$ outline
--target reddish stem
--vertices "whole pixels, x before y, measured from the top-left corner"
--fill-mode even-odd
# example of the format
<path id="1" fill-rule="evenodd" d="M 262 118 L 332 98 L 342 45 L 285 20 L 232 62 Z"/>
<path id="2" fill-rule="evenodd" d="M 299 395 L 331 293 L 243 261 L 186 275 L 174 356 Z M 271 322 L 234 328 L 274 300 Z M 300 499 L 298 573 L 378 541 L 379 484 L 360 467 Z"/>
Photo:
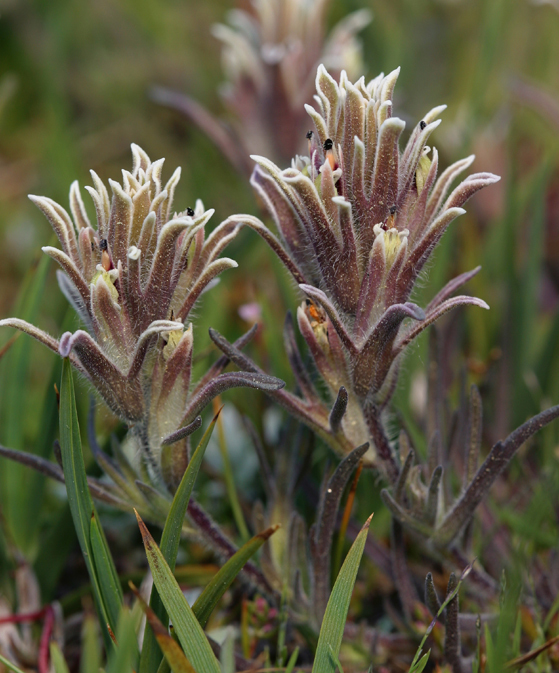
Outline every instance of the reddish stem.
<path id="1" fill-rule="evenodd" d="M 50 604 L 39 610 L 24 614 L 14 614 L 0 619 L 0 625 L 11 623 L 23 623 L 37 621 L 44 618 L 44 623 L 40 641 L 38 657 L 38 673 L 49 673 L 49 646 L 52 633 L 54 628 L 55 618 L 54 610 Z"/>
<path id="2" fill-rule="evenodd" d="M 37 611 L 29 613 L 23 614 L 14 614 L 4 618 L 0 618 L 0 625 L 10 623 L 22 623 L 36 621 L 43 618 L 47 610 L 50 606 Z"/>
<path id="3" fill-rule="evenodd" d="M 52 633 L 54 628 L 55 618 L 54 611 L 51 605 L 47 605 L 44 609 L 45 618 L 39 646 L 38 663 L 38 673 L 49 673 L 49 646 Z"/>

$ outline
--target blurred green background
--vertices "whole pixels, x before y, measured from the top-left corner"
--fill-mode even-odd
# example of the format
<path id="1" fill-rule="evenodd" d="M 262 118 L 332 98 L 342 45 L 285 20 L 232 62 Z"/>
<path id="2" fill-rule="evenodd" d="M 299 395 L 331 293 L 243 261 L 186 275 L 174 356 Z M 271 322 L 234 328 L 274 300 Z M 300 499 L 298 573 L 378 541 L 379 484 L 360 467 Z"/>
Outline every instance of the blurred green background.
<path id="1" fill-rule="evenodd" d="M 442 324 L 444 338 L 445 392 L 456 402 L 459 374 L 481 385 L 486 403 L 486 439 L 488 443 L 559 398 L 559 11 L 557 4 L 522 0 L 331 0 L 329 25 L 354 10 L 369 6 L 375 18 L 362 33 L 364 70 L 367 79 L 402 65 L 394 109 L 412 128 L 427 110 L 443 102 L 449 106 L 432 140 L 439 150 L 443 167 L 472 152 L 478 155 L 473 169 L 501 174 L 504 180 L 472 199 L 467 214 L 453 224 L 416 298 L 419 303 L 427 301 L 452 276 L 481 264 L 483 269 L 465 290 L 488 301 L 492 310 L 464 309 Z M 159 84 L 189 94 L 217 115 L 224 114 L 217 89 L 221 82 L 220 45 L 209 33 L 213 23 L 225 20 L 227 10 L 248 4 L 221 0 L 201 2 L 173 0 L 99 0 L 90 3 L 65 0 L 3 0 L 0 9 L 0 316 L 26 317 L 54 335 L 78 326 L 72 318 L 63 326 L 67 304 L 57 288 L 53 264 L 41 261 L 40 247 L 53 242 L 49 224 L 25 197 L 29 193 L 47 195 L 66 206 L 71 181 L 89 184 L 91 167 L 104 179 L 120 179 L 120 168 L 130 168 L 130 142 L 140 144 L 152 158 L 166 157 L 166 177 L 178 164 L 184 169 L 174 204 L 181 211 L 201 197 L 207 207 L 216 208 L 213 225 L 235 212 L 259 213 L 245 176 L 237 174 L 212 143 L 185 118 L 150 101 L 149 87 Z M 257 236 L 244 230 L 226 253 L 240 263 L 200 304 L 195 332 L 198 353 L 209 348 L 208 324 L 232 338 L 248 327 L 237 312 L 242 303 L 259 301 L 265 328 L 252 353 L 269 373 L 292 381 L 280 338 L 286 308 L 295 309 L 297 297 L 282 270 Z M 0 348 L 8 344 L 0 363 L 0 443 L 50 456 L 56 429 L 52 383 L 58 378 L 56 357 L 24 336 L 10 346 L 11 331 L 0 332 Z M 63 556 L 47 571 L 39 560 L 73 542 L 64 537 L 71 525 L 60 492 L 30 472 L 1 461 L 0 483 L 5 549 L 17 547 L 35 562 L 46 593 L 53 589 Z M 395 402 L 421 449 L 427 350 L 425 338 L 410 354 Z M 559 433 L 550 426 L 542 443 L 541 464 L 555 480 Z M 257 412 L 267 404 L 254 393 L 234 396 L 241 408 L 258 401 Z M 88 397 L 82 389 L 81 402 L 85 410 Z"/>

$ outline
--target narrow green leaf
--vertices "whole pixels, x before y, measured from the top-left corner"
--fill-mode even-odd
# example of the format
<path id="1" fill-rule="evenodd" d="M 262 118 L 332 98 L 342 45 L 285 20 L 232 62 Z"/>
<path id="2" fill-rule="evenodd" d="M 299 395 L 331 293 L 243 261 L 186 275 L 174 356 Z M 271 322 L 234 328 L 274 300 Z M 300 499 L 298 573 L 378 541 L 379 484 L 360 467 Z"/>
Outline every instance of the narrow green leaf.
<path id="1" fill-rule="evenodd" d="M 492 673 L 496 673 L 495 665 L 495 649 L 493 639 L 490 632 L 488 624 L 485 624 L 485 630 L 486 658 L 487 666 L 486 670 Z"/>
<path id="2" fill-rule="evenodd" d="M 151 628 L 158 643 L 164 655 L 166 661 L 174 673 L 196 673 L 194 668 L 185 656 L 177 642 L 169 633 L 158 618 L 153 610 L 146 603 L 132 582 L 128 584 L 135 595 L 142 610 L 146 616 L 146 620 Z M 158 670 L 164 665 L 163 661 Z"/>
<path id="3" fill-rule="evenodd" d="M 138 522 L 155 584 L 164 606 L 172 621 L 178 638 L 186 656 L 199 673 L 220 673 L 219 664 L 200 625 L 174 577 L 173 573 L 155 542 L 140 517 L 136 512 Z"/>
<path id="4" fill-rule="evenodd" d="M 234 639 L 234 634 L 232 631 L 231 627 L 228 627 L 225 640 L 222 645 L 220 655 L 221 673 L 235 673 Z"/>
<path id="5" fill-rule="evenodd" d="M 294 669 L 299 653 L 299 647 L 296 647 L 294 651 L 292 653 L 288 661 L 287 665 L 285 669 L 285 673 L 292 673 Z"/>
<path id="6" fill-rule="evenodd" d="M 60 442 L 63 467 L 69 504 L 77 536 L 91 581 L 93 593 L 102 629 L 106 650 L 111 651 L 113 644 L 105 625 L 109 624 L 114 632 L 116 628 L 116 620 L 111 620 L 104 601 L 96 570 L 90 539 L 91 516 L 94 511 L 94 505 L 88 488 L 75 401 L 73 380 L 69 359 L 65 358 L 63 363 L 60 393 Z"/>
<path id="7" fill-rule="evenodd" d="M 241 547 L 221 568 L 207 585 L 194 604 L 192 609 L 201 626 L 205 627 L 210 616 L 218 602 L 242 569 L 246 563 L 280 526 L 275 525 L 256 535 Z"/>
<path id="8" fill-rule="evenodd" d="M 236 525 L 243 542 L 247 542 L 250 536 L 241 507 L 235 484 L 233 471 L 229 454 L 222 420 L 218 420 L 218 444 L 223 462 L 224 474 L 224 478 L 228 499 Z M 214 403 L 216 403 L 218 398 L 215 398 Z"/>
<path id="9" fill-rule="evenodd" d="M 344 670 L 340 661 L 337 655 L 333 650 L 331 645 L 330 644 L 329 649 L 330 655 L 339 673 L 344 673 Z"/>
<path id="10" fill-rule="evenodd" d="M 100 646 L 98 625 L 92 614 L 86 614 L 83 624 L 82 631 L 82 651 L 80 659 L 80 673 L 99 673 L 99 669 L 101 665 L 101 650 Z"/>
<path id="11" fill-rule="evenodd" d="M 54 668 L 55 673 L 69 673 L 68 667 L 61 651 L 57 643 L 53 641 L 50 644 L 50 651 L 51 661 Z"/>
<path id="12" fill-rule="evenodd" d="M 430 655 L 431 650 L 429 650 L 409 669 L 409 673 L 422 673 L 426 666 Z"/>
<path id="13" fill-rule="evenodd" d="M 163 531 L 161 539 L 161 551 L 170 567 L 174 569 L 179 546 L 182 528 L 188 505 L 197 476 L 202 463 L 203 457 L 219 415 L 218 411 L 203 436 L 186 469 L 180 484 L 175 494 Z"/>
<path id="14" fill-rule="evenodd" d="M 0 472 L 0 497 L 3 509 L 3 515 L 17 546 L 29 558 L 33 557 L 37 550 L 39 517 L 35 516 L 38 502 L 42 496 L 45 479 L 43 475 L 33 473 L 23 466 L 10 461 L 2 461 L 2 468 Z M 26 417 L 23 411 L 29 404 L 29 370 L 33 349 L 28 336 L 22 334 L 17 339 L 1 362 L 0 377 L 4 391 L 9 391 L 9 394 L 0 395 L 0 423 L 2 443 L 14 449 L 23 450 L 26 430 Z M 27 274 L 14 311 L 15 315 L 32 323 L 36 322 L 41 303 L 47 274 L 50 267 L 50 259 L 46 256 L 42 256 L 37 265 L 33 265 Z M 46 457 L 52 446 L 42 442 L 43 432 L 33 444 L 33 452 Z M 50 428 L 41 426 L 45 430 L 44 435 L 48 435 Z M 44 360 L 50 366 L 52 359 Z"/>
<path id="15" fill-rule="evenodd" d="M 188 505 L 197 476 L 202 463 L 203 457 L 219 415 L 219 410 L 208 427 L 190 460 L 175 495 L 167 516 L 160 543 L 160 550 L 171 570 L 174 570 L 184 521 Z M 140 663 L 139 673 L 156 673 L 161 659 L 161 654 L 154 633 L 146 627 Z M 150 603 L 155 614 L 165 627 L 168 623 L 168 617 L 155 587 L 153 588 Z"/>
<path id="16" fill-rule="evenodd" d="M 321 627 L 313 666 L 312 673 L 336 673 L 337 665 L 331 653 L 338 657 L 352 593 L 364 548 L 372 516 L 370 516 L 359 533 L 346 557 L 335 583 L 328 602 Z"/>
<path id="17" fill-rule="evenodd" d="M 103 531 L 95 511 L 92 512 L 90 527 L 90 538 L 95 568 L 97 573 L 103 600 L 112 623 L 117 623 L 119 612 L 122 606 L 123 596 L 120 581 L 117 574 L 113 559 L 111 554 Z"/>
<path id="18" fill-rule="evenodd" d="M 137 662 L 138 652 L 136 632 L 136 620 L 130 610 L 123 608 L 120 612 L 118 620 L 118 627 L 116 633 L 116 640 L 117 644 L 110 654 L 108 663 L 106 669 L 107 673 L 133 673 Z"/>
<path id="19" fill-rule="evenodd" d="M 159 666 L 157 670 L 157 673 L 172 673 L 171 670 L 168 660 L 163 656 L 163 657 Z"/>
<path id="20" fill-rule="evenodd" d="M 0 656 L 0 663 L 2 663 L 8 670 L 13 672 L 14 673 L 24 673 L 24 671 L 23 671 L 14 664 L 5 658 L 1 655 Z"/>
<path id="21" fill-rule="evenodd" d="M 531 368 L 531 357 L 533 353 L 533 336 L 536 330 L 537 304 L 533 299 L 537 293 L 540 281 L 545 239 L 545 196 L 550 174 L 550 162 L 548 158 L 534 176 L 529 195 L 530 234 L 527 238 L 525 263 L 517 290 L 512 297 L 515 316 L 513 339 L 515 350 L 512 362 L 513 370 L 513 422 L 517 425 L 525 419 L 527 410 L 531 409 L 535 412 L 536 408 L 530 405 L 530 396 L 524 382 L 525 373 Z"/>

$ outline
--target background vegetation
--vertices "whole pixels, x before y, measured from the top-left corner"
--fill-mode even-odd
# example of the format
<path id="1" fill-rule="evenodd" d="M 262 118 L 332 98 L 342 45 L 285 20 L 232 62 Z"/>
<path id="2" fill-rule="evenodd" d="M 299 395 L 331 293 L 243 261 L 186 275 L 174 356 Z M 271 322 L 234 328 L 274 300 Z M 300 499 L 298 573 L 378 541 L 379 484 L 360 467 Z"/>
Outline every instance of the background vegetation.
<path id="1" fill-rule="evenodd" d="M 396 112 L 412 126 L 433 104 L 449 104 L 434 140 L 444 166 L 472 152 L 477 156 L 474 168 L 503 175 L 500 185 L 477 195 L 443 241 L 420 295 L 428 301 L 446 280 L 481 263 L 483 268 L 467 289 L 488 302 L 492 311 L 462 310 L 439 327 L 444 394 L 450 408 L 460 401 L 460 380 L 480 385 L 485 405 L 484 444 L 486 448 L 535 413 L 559 401 L 559 13 L 556 3 L 521 0 L 375 0 L 332 0 L 329 20 L 332 24 L 351 10 L 370 6 L 375 18 L 362 34 L 366 78 L 402 65 L 396 100 Z M 149 98 L 150 87 L 160 85 L 186 92 L 219 115 L 220 47 L 209 31 L 234 4 L 220 0 L 201 3 L 177 0 L 100 0 L 92 4 L 65 0 L 4 0 L 0 15 L 0 315 L 25 317 L 55 335 L 78 327 L 55 283 L 54 268 L 39 251 L 53 240 L 49 224 L 26 198 L 27 193 L 48 195 L 64 205 L 72 179 L 88 185 L 90 167 L 105 181 L 130 164 L 130 142 L 140 144 L 152 158 L 166 157 L 166 176 L 177 164 L 184 168 L 175 203 L 182 208 L 200 198 L 216 211 L 214 224 L 235 212 L 259 213 L 251 188 L 203 134 L 178 113 L 158 106 Z M 69 616 L 83 608 L 77 591 L 88 581 L 63 488 L 3 459 L 0 465 L 0 592 L 4 606 L 16 604 L 15 570 L 28 562 L 38 577 L 42 604 L 58 598 Z M 241 265 L 199 304 L 195 336 L 201 367 L 217 356 L 206 333 L 210 324 L 232 340 L 248 327 L 238 309 L 249 301 L 259 304 L 263 327 L 251 352 L 267 372 L 292 382 L 280 332 L 287 308 L 294 309 L 298 300 L 285 274 L 261 240 L 244 230 L 227 252 Z M 559 549 L 559 425 L 548 427 L 512 464 L 508 481 L 494 488 L 487 508 L 498 515 L 499 527 L 479 535 L 508 535 L 507 558 L 500 558 L 513 577 L 518 568 L 531 572 L 528 562 L 536 552 L 548 579 L 550 592 L 559 592 L 556 568 Z M 1 333 L 0 392 L 0 444 L 52 458 L 52 444 L 58 432 L 53 382 L 60 380 L 60 364 L 55 356 L 23 335 L 12 343 L 8 331 Z M 272 442 L 282 415 L 257 392 L 244 392 L 225 396 L 225 425 L 238 434 L 230 442 L 237 483 L 243 486 L 242 504 L 247 507 L 261 492 L 252 448 L 236 413 L 247 413 Z M 423 338 L 407 361 L 395 403 L 420 452 L 425 452 L 427 338 Z M 100 508 L 119 574 L 139 573 L 147 566 L 136 523 L 131 516 Z M 237 534 L 225 491 L 218 449 L 209 447 L 209 464 L 197 487 L 200 499 L 233 536 Z M 361 523 L 375 510 L 371 534 L 382 546 L 389 536 L 389 519 L 372 476 L 364 474 L 357 489 L 355 519 Z M 212 554 L 201 546 L 189 545 L 178 552 L 181 564 L 213 564 Z M 371 564 L 361 583 L 360 596 L 386 580 Z M 79 414 L 85 428 L 88 394 L 77 381 Z M 102 441 L 118 424 L 100 407 Z M 319 445 L 312 461 L 315 477 L 330 454 Z M 358 611 L 379 627 L 379 605 Z M 312 498 L 301 498 L 300 509 L 312 512 Z M 97 473 L 85 444 L 88 471 Z M 391 594 L 386 583 L 379 593 Z"/>

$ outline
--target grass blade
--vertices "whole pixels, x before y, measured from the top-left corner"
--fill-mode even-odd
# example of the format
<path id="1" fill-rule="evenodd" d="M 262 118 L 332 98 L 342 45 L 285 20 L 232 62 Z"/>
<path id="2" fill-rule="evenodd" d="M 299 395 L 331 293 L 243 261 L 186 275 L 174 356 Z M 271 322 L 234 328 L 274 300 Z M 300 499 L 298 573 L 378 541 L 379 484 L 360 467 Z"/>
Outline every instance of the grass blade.
<path id="1" fill-rule="evenodd" d="M 149 564 L 152 571 L 154 582 L 164 606 L 172 621 L 178 638 L 186 656 L 199 673 L 220 673 L 220 666 L 200 625 L 174 577 L 173 573 L 155 542 L 137 512 L 136 513 Z"/>
<path id="2" fill-rule="evenodd" d="M 176 492 L 167 517 L 161 538 L 160 549 L 170 567 L 174 569 L 183 525 L 188 505 L 204 454 L 219 416 L 219 409 L 205 432 L 186 469 L 180 484 Z"/>
<path id="3" fill-rule="evenodd" d="M 299 653 L 299 647 L 296 647 L 294 651 L 292 653 L 285 669 L 285 673 L 293 673 L 295 666 Z"/>
<path id="4" fill-rule="evenodd" d="M 431 650 L 429 650 L 409 669 L 409 673 L 422 673 L 426 666 L 429 658 Z"/>
<path id="5" fill-rule="evenodd" d="M 69 669 L 61 651 L 57 643 L 55 642 L 51 642 L 50 647 L 51 662 L 55 673 L 69 673 Z"/>
<path id="6" fill-rule="evenodd" d="M 137 599 L 146 617 L 146 619 L 153 632 L 158 644 L 162 651 L 168 664 L 174 673 L 197 673 L 194 669 L 175 640 L 157 617 L 155 613 L 150 606 L 149 607 L 131 581 L 129 585 Z"/>
<path id="7" fill-rule="evenodd" d="M 520 669 L 535 659 L 541 654 L 554 645 L 559 641 L 559 636 L 555 636 L 544 643 L 544 644 L 537 648 L 508 662 L 505 667 L 506 670 L 516 670 Z"/>
<path id="8" fill-rule="evenodd" d="M 24 671 L 23 671 L 14 664 L 5 658 L 0 654 L 0 663 L 4 665 L 8 671 L 10 671 L 14 673 L 24 673 Z"/>
<path id="9" fill-rule="evenodd" d="M 250 536 L 245 520 L 239 500 L 234 480 L 234 477 L 226 441 L 225 432 L 223 424 L 223 420 L 219 417 L 218 424 L 218 444 L 223 463 L 224 473 L 224 479 L 227 492 L 228 498 L 236 525 L 243 542 L 247 542 Z M 217 410 L 219 403 L 219 397 L 213 399 L 214 410 Z"/>
<path id="10" fill-rule="evenodd" d="M 108 664 L 106 669 L 107 673 L 133 673 L 137 661 L 138 651 L 136 635 L 136 620 L 132 612 L 125 608 L 120 611 L 118 622 L 118 628 L 116 634 L 116 648 L 113 648 L 109 656 Z"/>
<path id="11" fill-rule="evenodd" d="M 37 505 L 43 493 L 44 476 L 35 474 L 11 461 L 2 461 L 2 468 L 0 472 L 0 493 L 4 516 L 18 548 L 32 559 L 37 550 L 39 517 L 35 516 Z M 7 446 L 20 450 L 24 449 L 24 443 L 26 428 L 26 417 L 23 411 L 29 404 L 30 393 L 28 388 L 30 364 L 33 353 L 29 337 L 21 334 L 12 345 L 8 354 L 2 359 L 0 377 L 4 391 L 9 391 L 9 394 L 0 395 L 0 415 L 2 440 Z M 33 265 L 27 275 L 15 309 L 15 314 L 30 322 L 36 322 L 40 308 L 50 262 L 49 258 L 43 255 L 37 265 Z M 34 452 L 44 456 L 51 446 L 41 443 L 41 433 L 34 444 Z M 46 356 L 52 359 L 45 359 L 45 365 L 50 366 L 53 356 Z"/>
<path id="12" fill-rule="evenodd" d="M 223 566 L 207 585 L 194 604 L 192 609 L 201 626 L 205 627 L 210 616 L 218 602 L 242 569 L 246 563 L 280 526 L 275 525 L 256 535 L 241 547 Z"/>
<path id="13" fill-rule="evenodd" d="M 188 505 L 197 476 L 207 447 L 221 410 L 219 410 L 208 427 L 191 458 L 176 492 L 165 523 L 160 543 L 160 550 L 170 569 L 174 570 L 179 546 L 181 533 Z M 139 673 L 156 673 L 161 659 L 161 653 L 157 644 L 156 635 L 153 630 L 148 629 L 146 624 Z M 151 607 L 159 621 L 166 627 L 168 623 L 168 616 L 155 586 L 150 601 Z"/>
<path id="14" fill-rule="evenodd" d="M 362 528 L 348 553 L 336 580 L 327 605 L 320 632 L 313 666 L 312 673 L 335 673 L 337 669 L 337 664 L 335 660 L 338 657 L 351 597 L 372 517 L 372 514 Z"/>
<path id="15" fill-rule="evenodd" d="M 110 618 L 117 622 L 120 609 L 122 605 L 123 596 L 121 586 L 105 536 L 95 511 L 94 509 L 91 516 L 90 531 L 90 538 L 93 555 L 94 564 L 97 572 L 103 600 Z"/>
<path id="16" fill-rule="evenodd" d="M 66 357 L 63 363 L 60 396 L 60 443 L 68 500 L 77 536 L 91 581 L 94 598 L 102 627 L 108 624 L 115 632 L 117 619 L 113 612 L 109 613 L 104 600 L 95 564 L 90 535 L 92 516 L 95 510 L 88 487 L 82 451 L 80 432 L 75 402 L 74 387 L 70 362 Z M 112 641 L 106 628 L 101 628 L 107 652 L 113 648 Z"/>
<path id="17" fill-rule="evenodd" d="M 98 626 L 93 614 L 86 614 L 83 624 L 82 631 L 82 653 L 80 659 L 80 673 L 98 673 L 101 666 L 101 650 L 98 638 Z"/>

